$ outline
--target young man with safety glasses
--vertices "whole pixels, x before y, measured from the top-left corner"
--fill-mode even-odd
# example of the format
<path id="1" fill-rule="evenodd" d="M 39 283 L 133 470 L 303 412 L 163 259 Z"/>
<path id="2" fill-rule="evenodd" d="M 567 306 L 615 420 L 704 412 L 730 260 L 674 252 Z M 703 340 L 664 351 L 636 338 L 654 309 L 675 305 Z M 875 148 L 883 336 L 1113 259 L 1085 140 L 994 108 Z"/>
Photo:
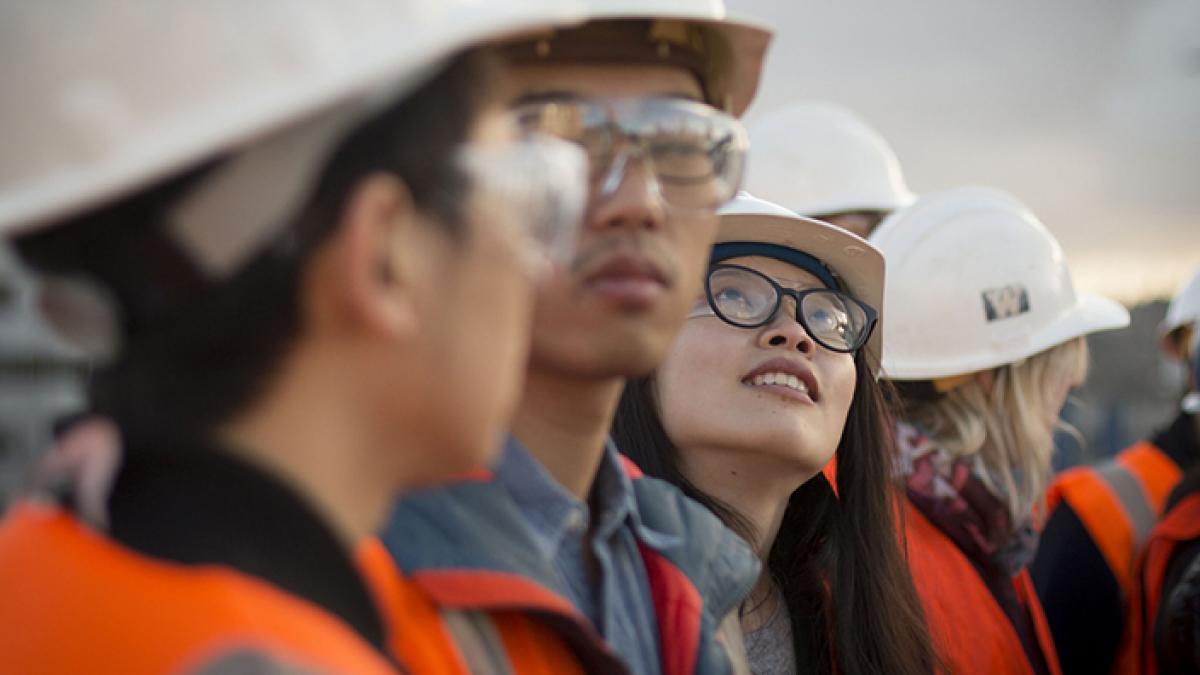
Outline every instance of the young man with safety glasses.
<path id="1" fill-rule="evenodd" d="M 733 197 L 740 182 L 747 140 L 737 119 L 754 94 L 769 33 L 753 26 L 729 21 L 712 2 L 602 3 L 582 28 L 555 31 L 501 46 L 516 81 L 512 108 L 524 129 L 565 138 L 588 150 L 592 188 L 574 259 L 538 291 L 527 385 L 507 446 L 493 472 L 401 500 L 383 537 L 403 571 L 447 610 L 519 611 L 557 628 L 589 665 L 622 667 L 636 673 L 722 673 L 742 669 L 744 654 L 734 610 L 759 576 L 755 554 L 704 509 L 667 484 L 641 475 L 607 439 L 625 379 L 650 372 L 663 358 L 698 294 L 717 225 L 716 209 Z"/>

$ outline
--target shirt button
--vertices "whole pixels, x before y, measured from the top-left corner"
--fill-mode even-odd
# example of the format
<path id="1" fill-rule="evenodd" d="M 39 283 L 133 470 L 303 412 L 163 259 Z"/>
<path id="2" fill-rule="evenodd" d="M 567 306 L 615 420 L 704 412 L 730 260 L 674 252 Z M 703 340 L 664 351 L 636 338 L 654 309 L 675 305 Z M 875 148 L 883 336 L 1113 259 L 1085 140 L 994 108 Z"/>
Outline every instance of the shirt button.
<path id="1" fill-rule="evenodd" d="M 584 516 L 579 510 L 571 510 L 568 515 L 566 520 L 567 528 L 572 531 L 579 531 L 583 529 L 584 525 Z"/>

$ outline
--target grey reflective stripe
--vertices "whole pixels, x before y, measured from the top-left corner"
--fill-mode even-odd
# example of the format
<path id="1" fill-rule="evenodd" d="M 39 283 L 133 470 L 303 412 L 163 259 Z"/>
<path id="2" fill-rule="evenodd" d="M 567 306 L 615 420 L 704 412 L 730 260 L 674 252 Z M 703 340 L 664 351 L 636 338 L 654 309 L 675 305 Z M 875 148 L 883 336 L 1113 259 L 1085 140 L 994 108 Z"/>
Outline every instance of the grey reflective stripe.
<path id="1" fill-rule="evenodd" d="M 508 657 L 501 635 L 489 616 L 480 611 L 461 611 L 443 610 L 440 615 L 465 661 L 469 672 L 473 675 L 513 675 L 513 669 Z"/>
<path id="2" fill-rule="evenodd" d="M 1137 553 L 1147 538 L 1156 521 L 1155 515 L 1139 479 L 1124 467 L 1115 462 L 1108 462 L 1096 468 L 1097 473 L 1117 496 L 1130 520 L 1133 529 L 1134 549 L 1131 553 L 1131 557 Z"/>

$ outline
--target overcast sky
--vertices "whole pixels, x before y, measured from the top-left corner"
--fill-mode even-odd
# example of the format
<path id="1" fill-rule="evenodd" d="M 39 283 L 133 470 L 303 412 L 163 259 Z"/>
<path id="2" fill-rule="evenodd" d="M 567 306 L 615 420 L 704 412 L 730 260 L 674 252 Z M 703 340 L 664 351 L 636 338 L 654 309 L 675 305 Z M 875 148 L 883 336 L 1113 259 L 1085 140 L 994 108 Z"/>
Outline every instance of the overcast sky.
<path id="1" fill-rule="evenodd" d="M 748 119 L 790 100 L 829 100 L 854 109 L 891 141 L 914 191 L 930 191 L 966 184 L 983 184 L 1005 189 L 1027 202 L 1061 241 L 1079 287 L 1116 296 L 1127 303 L 1169 294 L 1200 265 L 1200 0 L 730 0 L 726 0 L 732 12 L 765 20 L 777 30 L 762 87 Z"/>

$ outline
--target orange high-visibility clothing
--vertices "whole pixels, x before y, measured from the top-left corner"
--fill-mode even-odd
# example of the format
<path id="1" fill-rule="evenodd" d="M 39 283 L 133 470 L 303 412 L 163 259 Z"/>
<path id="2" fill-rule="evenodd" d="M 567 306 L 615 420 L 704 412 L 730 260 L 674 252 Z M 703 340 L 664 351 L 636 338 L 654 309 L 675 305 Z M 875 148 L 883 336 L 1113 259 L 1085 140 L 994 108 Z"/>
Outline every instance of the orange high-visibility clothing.
<path id="1" fill-rule="evenodd" d="M 1030 662 L 1017 631 L 967 556 L 910 501 L 905 499 L 904 525 L 908 559 L 915 585 L 924 607 L 935 649 L 950 673 L 955 675 L 981 673 L 1033 674 L 1038 671 Z M 1062 675 L 1047 625 L 1027 571 L 1023 570 L 1013 581 L 1016 597 L 1029 616 L 1042 657 L 1051 675 Z"/>

